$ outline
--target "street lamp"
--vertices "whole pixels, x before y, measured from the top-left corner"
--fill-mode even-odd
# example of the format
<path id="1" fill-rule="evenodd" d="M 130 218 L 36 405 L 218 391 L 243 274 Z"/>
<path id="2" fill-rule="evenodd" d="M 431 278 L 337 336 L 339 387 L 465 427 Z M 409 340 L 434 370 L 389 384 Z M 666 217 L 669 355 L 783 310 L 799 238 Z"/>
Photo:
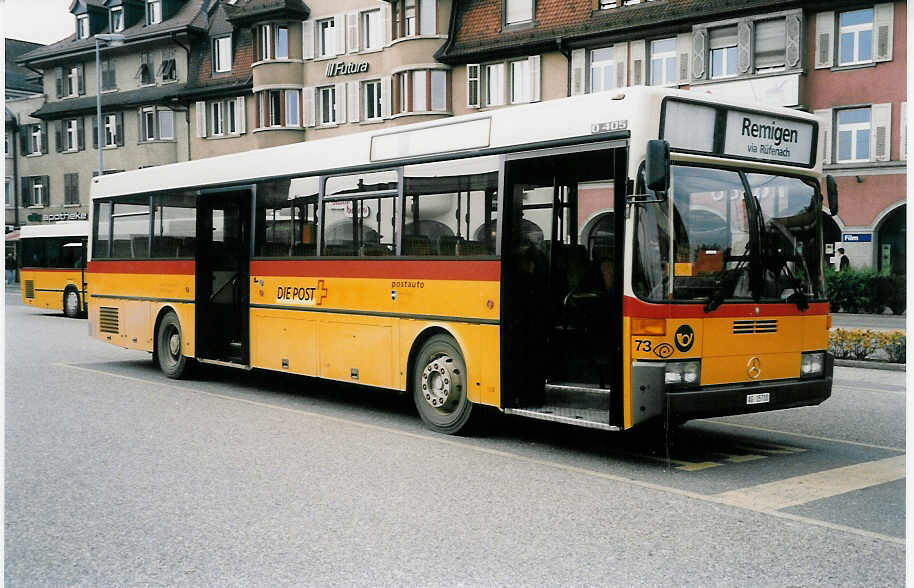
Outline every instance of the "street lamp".
<path id="1" fill-rule="evenodd" d="M 122 34 L 114 33 L 104 34 L 94 35 L 95 43 L 95 53 L 97 88 L 96 103 L 97 109 L 97 136 L 98 158 L 98 176 L 103 175 L 103 158 L 102 153 L 104 144 L 103 139 L 103 126 L 101 114 L 101 97 L 102 87 L 100 63 L 100 42 L 109 43 L 113 46 L 117 46 L 123 42 L 126 37 Z"/>

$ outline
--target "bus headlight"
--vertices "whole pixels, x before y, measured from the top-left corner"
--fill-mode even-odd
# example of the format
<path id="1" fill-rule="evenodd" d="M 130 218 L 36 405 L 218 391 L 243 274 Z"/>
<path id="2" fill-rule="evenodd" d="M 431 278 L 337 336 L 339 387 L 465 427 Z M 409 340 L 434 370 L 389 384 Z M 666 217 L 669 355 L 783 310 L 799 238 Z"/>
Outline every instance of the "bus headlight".
<path id="1" fill-rule="evenodd" d="M 815 377 L 820 376 L 824 373 L 825 356 L 824 352 L 805 352 L 802 354 L 801 369 L 801 377 Z"/>
<path id="2" fill-rule="evenodd" d="M 685 361 L 667 362 L 665 372 L 665 385 L 674 387 L 679 386 L 698 386 L 700 379 L 700 360 Z"/>

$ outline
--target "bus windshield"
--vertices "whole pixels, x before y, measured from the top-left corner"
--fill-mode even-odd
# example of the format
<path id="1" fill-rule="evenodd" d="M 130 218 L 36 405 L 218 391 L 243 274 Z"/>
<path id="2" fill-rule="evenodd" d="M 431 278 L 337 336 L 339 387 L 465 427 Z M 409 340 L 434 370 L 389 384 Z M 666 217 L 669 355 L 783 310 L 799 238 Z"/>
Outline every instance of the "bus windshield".
<path id="1" fill-rule="evenodd" d="M 634 292 L 644 299 L 655 301 L 704 302 L 709 312 L 725 301 L 788 301 L 805 308 L 808 300 L 823 297 L 820 244 L 818 237 L 820 199 L 815 186 L 798 178 L 700 167 L 673 166 L 671 187 L 668 201 L 647 203 L 639 207 L 633 280 Z"/>

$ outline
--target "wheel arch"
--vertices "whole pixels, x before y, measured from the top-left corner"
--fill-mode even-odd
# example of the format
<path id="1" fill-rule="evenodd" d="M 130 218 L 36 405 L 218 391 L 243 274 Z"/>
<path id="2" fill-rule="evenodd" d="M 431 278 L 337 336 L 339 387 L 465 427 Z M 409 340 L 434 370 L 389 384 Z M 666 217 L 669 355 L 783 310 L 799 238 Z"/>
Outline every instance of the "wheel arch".
<path id="1" fill-rule="evenodd" d="M 412 393 L 413 380 L 412 376 L 417 354 L 426 341 L 436 335 L 446 335 L 452 338 L 456 343 L 466 365 L 466 370 L 469 375 L 470 369 L 467 359 L 466 348 L 459 335 L 445 325 L 439 324 L 428 325 L 416 335 L 411 344 L 406 366 L 405 377 L 406 382 L 405 393 Z"/>
<path id="2" fill-rule="evenodd" d="M 151 337 L 152 343 L 153 360 L 157 359 L 157 343 L 156 345 L 159 327 L 164 317 L 169 313 L 173 313 L 177 320 L 183 336 L 184 331 L 184 327 L 181 322 L 181 318 L 180 314 L 174 306 L 170 304 L 164 304 L 158 311 L 153 326 L 153 332 Z"/>

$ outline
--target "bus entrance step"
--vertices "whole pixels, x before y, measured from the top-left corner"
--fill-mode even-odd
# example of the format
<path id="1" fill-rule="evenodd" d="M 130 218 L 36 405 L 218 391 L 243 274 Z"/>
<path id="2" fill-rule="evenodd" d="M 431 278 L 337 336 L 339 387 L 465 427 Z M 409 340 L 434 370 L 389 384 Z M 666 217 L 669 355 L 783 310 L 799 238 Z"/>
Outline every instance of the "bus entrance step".
<path id="1" fill-rule="evenodd" d="M 567 382 L 547 382 L 544 388 L 544 405 L 557 406 L 608 410 L 610 401 L 610 389 L 601 387 L 595 384 Z"/>
<path id="2" fill-rule="evenodd" d="M 503 409 L 505 413 L 534 419 L 543 420 L 608 431 L 620 431 L 619 427 L 609 424 L 609 411 L 597 409 L 561 407 L 557 406 L 542 406 L 538 407 L 510 408 Z"/>

